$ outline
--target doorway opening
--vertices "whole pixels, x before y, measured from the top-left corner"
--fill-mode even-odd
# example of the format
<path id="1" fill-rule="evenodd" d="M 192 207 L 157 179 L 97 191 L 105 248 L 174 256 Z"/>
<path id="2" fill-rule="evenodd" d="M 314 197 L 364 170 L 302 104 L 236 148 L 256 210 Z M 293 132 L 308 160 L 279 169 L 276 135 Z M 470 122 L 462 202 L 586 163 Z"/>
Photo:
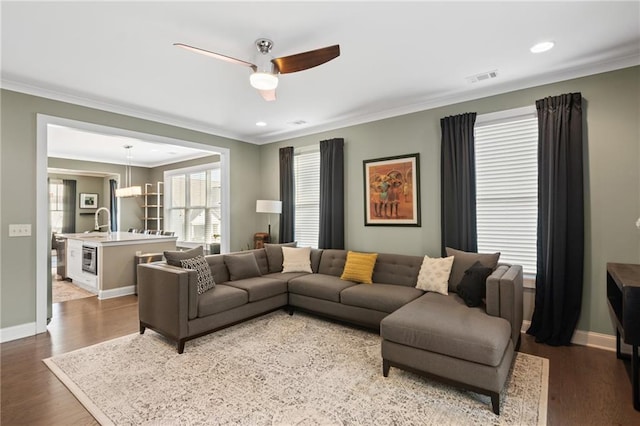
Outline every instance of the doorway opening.
<path id="1" fill-rule="evenodd" d="M 36 333 L 45 332 L 48 320 L 51 316 L 52 309 L 51 296 L 49 291 L 52 275 L 51 260 L 52 236 L 50 224 L 48 175 L 49 165 L 49 146 L 52 135 L 52 129 L 64 127 L 113 138 L 127 138 L 166 147 L 167 146 L 184 147 L 205 152 L 208 155 L 218 155 L 221 173 L 221 188 L 220 193 L 221 203 L 221 231 L 220 242 L 222 251 L 228 251 L 230 240 L 229 232 L 230 226 L 230 211 L 229 204 L 230 182 L 230 149 L 201 143 L 155 135 L 52 116 L 37 114 L 36 183 L 36 206 L 37 210 L 36 229 Z M 104 161 L 104 156 L 97 154 L 96 162 Z M 125 170 L 122 163 L 114 167 Z M 122 148 L 119 144 L 117 148 Z"/>

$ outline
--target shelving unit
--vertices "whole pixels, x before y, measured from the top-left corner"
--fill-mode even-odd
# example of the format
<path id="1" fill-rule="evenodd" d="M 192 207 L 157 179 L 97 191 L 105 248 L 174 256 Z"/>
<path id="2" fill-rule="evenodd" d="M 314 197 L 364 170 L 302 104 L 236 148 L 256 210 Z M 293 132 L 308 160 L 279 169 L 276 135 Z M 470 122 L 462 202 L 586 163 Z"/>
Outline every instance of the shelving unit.
<path id="1" fill-rule="evenodd" d="M 144 215 L 143 219 L 144 223 L 144 229 L 149 230 L 162 230 L 163 210 L 163 182 L 160 181 L 154 184 L 152 183 L 146 183 L 144 193 L 144 203 L 142 207 L 144 208 Z"/>

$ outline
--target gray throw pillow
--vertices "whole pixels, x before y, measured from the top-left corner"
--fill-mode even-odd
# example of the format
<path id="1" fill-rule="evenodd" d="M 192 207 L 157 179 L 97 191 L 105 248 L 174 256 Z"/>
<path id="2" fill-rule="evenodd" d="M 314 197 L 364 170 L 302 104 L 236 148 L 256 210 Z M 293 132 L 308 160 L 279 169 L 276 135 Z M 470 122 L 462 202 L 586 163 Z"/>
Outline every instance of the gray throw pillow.
<path id="1" fill-rule="evenodd" d="M 223 255 L 225 265 L 226 265 L 230 275 L 230 280 L 232 281 L 261 276 L 261 275 L 255 256 L 251 253 L 245 253 L 247 254 L 227 255 Z"/>
<path id="2" fill-rule="evenodd" d="M 205 258 L 201 255 L 192 258 L 181 260 L 181 265 L 184 269 L 195 270 L 197 274 L 197 291 L 199 295 L 215 287 L 215 283 L 211 273 L 210 267 Z"/>
<path id="3" fill-rule="evenodd" d="M 467 252 L 446 247 L 447 256 L 454 256 L 454 260 L 449 280 L 449 292 L 457 292 L 457 288 L 464 276 L 465 272 L 477 262 L 480 262 L 483 266 L 488 267 L 493 271 L 496 267 L 500 256 L 500 252 L 489 254 L 484 254 L 469 252 Z"/>
<path id="4" fill-rule="evenodd" d="M 298 242 L 290 242 L 292 243 L 274 244 L 270 244 L 268 243 L 264 245 L 265 250 L 268 262 L 268 269 L 270 273 L 281 272 L 283 269 L 283 258 L 282 247 L 296 247 Z"/>
<path id="5" fill-rule="evenodd" d="M 183 260 L 190 259 L 195 257 L 204 255 L 202 245 L 197 247 L 189 250 L 181 251 L 164 251 L 164 256 L 168 265 L 182 267 L 181 262 Z"/>

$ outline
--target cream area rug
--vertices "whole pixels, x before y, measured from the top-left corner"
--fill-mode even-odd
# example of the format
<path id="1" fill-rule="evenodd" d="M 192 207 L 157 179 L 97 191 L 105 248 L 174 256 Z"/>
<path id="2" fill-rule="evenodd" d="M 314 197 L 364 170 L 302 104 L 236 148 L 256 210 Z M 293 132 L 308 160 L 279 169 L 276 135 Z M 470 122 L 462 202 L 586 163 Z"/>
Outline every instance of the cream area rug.
<path id="1" fill-rule="evenodd" d="M 67 281 L 59 280 L 53 280 L 52 283 L 52 303 L 57 303 L 84 298 L 97 296 L 96 295 L 71 283 Z"/>
<path id="2" fill-rule="evenodd" d="M 292 317 L 282 310 L 188 342 L 184 354 L 178 355 L 174 346 L 149 329 L 144 335 L 134 334 L 44 360 L 47 365 L 101 424 L 135 425 L 417 425 L 546 425 L 548 360 L 518 352 L 501 398 L 501 416 L 493 414 L 488 397 L 450 387 L 392 367 L 388 378 L 382 376 L 379 335 L 296 312 Z"/>

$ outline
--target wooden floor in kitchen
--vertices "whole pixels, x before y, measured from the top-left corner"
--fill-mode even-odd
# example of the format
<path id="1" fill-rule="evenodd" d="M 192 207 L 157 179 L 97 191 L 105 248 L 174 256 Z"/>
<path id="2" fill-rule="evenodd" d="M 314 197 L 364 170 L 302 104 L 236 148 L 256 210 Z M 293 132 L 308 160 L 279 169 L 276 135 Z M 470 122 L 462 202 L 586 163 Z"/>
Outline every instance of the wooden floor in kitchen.
<path id="1" fill-rule="evenodd" d="M 40 360 L 138 331 L 136 295 L 101 301 L 94 297 L 55 304 L 53 318 L 47 333 L 1 344 L 1 388 L 0 425 L 78 425 L 97 424 L 93 418 Z M 530 336 L 524 335 L 521 351 L 548 358 L 550 362 L 550 373 L 548 415 L 548 425 L 640 425 L 640 413 L 633 409 L 631 401 L 631 388 L 628 362 L 617 360 L 614 353 L 580 346 L 554 347 L 536 344 Z"/>

